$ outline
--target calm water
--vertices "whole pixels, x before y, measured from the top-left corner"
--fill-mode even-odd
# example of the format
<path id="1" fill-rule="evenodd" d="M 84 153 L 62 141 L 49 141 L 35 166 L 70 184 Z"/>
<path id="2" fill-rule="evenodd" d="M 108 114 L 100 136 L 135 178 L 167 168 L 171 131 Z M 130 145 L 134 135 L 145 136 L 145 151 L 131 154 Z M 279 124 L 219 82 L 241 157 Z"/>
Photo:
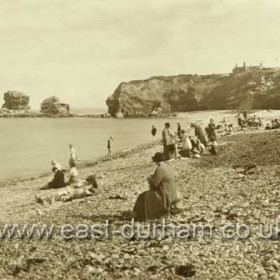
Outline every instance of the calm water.
<path id="1" fill-rule="evenodd" d="M 150 134 L 152 123 L 158 128 L 158 139 L 160 139 L 161 131 L 166 120 L 162 119 L 128 119 L 124 120 L 83 118 L 69 118 L 67 119 L 0 119 L 0 153 L 1 157 L 0 176 L 1 181 L 12 177 L 36 175 L 50 170 L 50 160 L 55 159 L 66 167 L 69 157 L 69 143 L 73 144 L 76 150 L 78 157 L 82 160 L 92 160 L 107 154 L 107 140 L 110 135 L 114 136 L 115 140 L 112 144 L 112 150 L 115 151 L 129 149 L 152 140 L 151 133 Z M 182 126 L 189 128 L 190 121 L 199 120 L 209 120 L 210 116 L 215 117 L 217 121 L 222 119 L 221 112 L 198 112 L 194 113 L 187 113 L 176 119 L 170 119 L 169 121 L 176 130 L 176 124 L 179 120 Z"/>

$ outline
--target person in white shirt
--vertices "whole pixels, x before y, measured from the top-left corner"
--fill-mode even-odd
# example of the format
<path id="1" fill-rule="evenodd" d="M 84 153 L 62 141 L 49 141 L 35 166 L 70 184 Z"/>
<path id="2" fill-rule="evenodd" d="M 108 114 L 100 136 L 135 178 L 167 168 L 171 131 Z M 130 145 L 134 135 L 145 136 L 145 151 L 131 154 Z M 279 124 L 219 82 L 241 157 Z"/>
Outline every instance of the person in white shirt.
<path id="1" fill-rule="evenodd" d="M 76 152 L 72 144 L 69 144 L 70 152 L 70 157 L 69 162 L 73 161 L 74 162 L 79 160 L 79 159 L 76 154 Z"/>
<path id="2" fill-rule="evenodd" d="M 182 130 L 181 132 L 181 136 L 182 150 L 180 151 L 180 155 L 184 157 L 190 157 L 190 152 L 192 149 L 192 144 L 190 139 L 188 135 L 185 131 L 186 130 Z"/>
<path id="3" fill-rule="evenodd" d="M 79 184 L 80 182 L 79 178 L 77 177 L 79 176 L 78 173 L 77 168 L 76 170 L 76 165 L 74 161 L 70 161 L 70 168 L 71 168 L 69 173 L 68 180 L 67 184 L 70 185 L 75 184 Z"/>

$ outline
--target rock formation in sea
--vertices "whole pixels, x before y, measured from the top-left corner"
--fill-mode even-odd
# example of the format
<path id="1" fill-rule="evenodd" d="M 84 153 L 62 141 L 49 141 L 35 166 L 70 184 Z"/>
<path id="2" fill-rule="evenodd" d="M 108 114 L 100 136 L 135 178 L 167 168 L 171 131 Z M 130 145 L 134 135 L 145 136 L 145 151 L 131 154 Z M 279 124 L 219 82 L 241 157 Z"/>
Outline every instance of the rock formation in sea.
<path id="1" fill-rule="evenodd" d="M 49 116 L 69 116 L 70 112 L 70 107 L 68 104 L 62 103 L 61 103 L 57 97 L 53 96 L 44 100 L 41 104 L 41 113 L 42 113 Z"/>
<path id="2" fill-rule="evenodd" d="M 197 75 L 160 76 L 147 79 L 121 83 L 110 97 L 106 101 L 108 108 L 108 112 L 114 117 L 135 117 L 160 116 L 174 112 L 183 112 L 196 110 L 219 109 L 280 109 L 280 68 L 263 68 L 262 66 L 244 67 L 235 67 L 231 73 L 227 74 Z"/>
<path id="3" fill-rule="evenodd" d="M 29 96 L 21 92 L 13 91 L 9 91 L 5 93 L 4 94 L 4 100 L 5 102 L 2 107 L 2 111 L 11 112 L 11 113 L 14 111 L 20 111 L 25 112 L 30 110 L 29 101 L 30 100 Z"/>

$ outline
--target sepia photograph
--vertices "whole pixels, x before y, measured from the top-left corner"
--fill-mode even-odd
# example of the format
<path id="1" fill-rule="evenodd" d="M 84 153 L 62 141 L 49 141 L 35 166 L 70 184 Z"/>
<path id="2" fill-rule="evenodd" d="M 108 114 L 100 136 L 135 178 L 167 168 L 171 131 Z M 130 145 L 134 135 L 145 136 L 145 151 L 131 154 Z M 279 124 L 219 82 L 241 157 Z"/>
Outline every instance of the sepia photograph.
<path id="1" fill-rule="evenodd" d="M 0 0 L 0 269 L 0 280 L 112 280 L 117 279 L 134 280 L 280 280 L 280 38 L 278 32 L 280 25 L 280 0 L 23 0 Z"/>

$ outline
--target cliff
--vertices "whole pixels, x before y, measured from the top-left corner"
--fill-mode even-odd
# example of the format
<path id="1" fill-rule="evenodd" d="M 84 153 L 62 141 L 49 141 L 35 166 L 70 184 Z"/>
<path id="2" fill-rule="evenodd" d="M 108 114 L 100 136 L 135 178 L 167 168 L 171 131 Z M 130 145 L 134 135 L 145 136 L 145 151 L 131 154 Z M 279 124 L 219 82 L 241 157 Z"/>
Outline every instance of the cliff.
<path id="1" fill-rule="evenodd" d="M 174 112 L 183 112 L 196 110 L 227 109 L 280 109 L 280 69 L 276 68 L 272 68 L 252 67 L 236 73 L 226 74 L 200 75 L 182 75 L 166 77 L 152 77 L 146 80 L 133 81 L 125 83 L 121 83 L 115 91 L 106 101 L 108 108 L 108 112 L 115 117 L 143 117 L 156 115 L 160 116 Z"/>

